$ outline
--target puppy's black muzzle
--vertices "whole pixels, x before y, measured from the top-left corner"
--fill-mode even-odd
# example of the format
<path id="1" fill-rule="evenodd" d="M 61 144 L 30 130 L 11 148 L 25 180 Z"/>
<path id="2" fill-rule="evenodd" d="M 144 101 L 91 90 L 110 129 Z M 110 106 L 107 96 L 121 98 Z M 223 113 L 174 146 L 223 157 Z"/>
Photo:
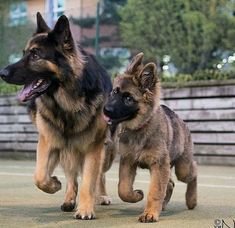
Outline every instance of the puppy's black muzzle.
<path id="1" fill-rule="evenodd" d="M 109 105 L 105 105 L 103 109 L 104 114 L 107 116 L 112 118 L 114 114 L 115 109 L 114 111 L 114 109 L 115 108 Z"/>

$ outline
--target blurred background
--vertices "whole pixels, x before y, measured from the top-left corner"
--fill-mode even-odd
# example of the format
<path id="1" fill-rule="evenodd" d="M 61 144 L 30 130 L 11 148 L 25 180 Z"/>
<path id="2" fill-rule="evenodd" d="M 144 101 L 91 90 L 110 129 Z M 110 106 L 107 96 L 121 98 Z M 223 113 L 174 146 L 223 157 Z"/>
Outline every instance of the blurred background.
<path id="1" fill-rule="evenodd" d="M 150 60 L 157 62 L 159 71 L 163 73 L 164 81 L 185 81 L 215 79 L 226 79 L 233 78 L 235 55 L 235 0 L 229 0 L 128 0 L 32 0 L 0 0 L 0 67 L 13 62 L 20 58 L 26 41 L 34 32 L 36 19 L 35 15 L 38 10 L 52 28 L 59 15 L 66 14 L 70 20 L 74 37 L 84 48 L 97 56 L 105 67 L 112 74 L 123 69 L 130 57 L 140 51 L 144 51 L 146 61 Z"/>
<path id="2" fill-rule="evenodd" d="M 193 212 L 186 210 L 184 199 L 185 185 L 176 181 L 176 187 L 170 204 L 166 211 L 162 213 L 158 227 L 224 227 L 233 227 L 235 219 L 234 215 L 235 207 L 234 188 L 235 174 L 234 170 L 235 164 L 235 0 L 0 0 L 0 68 L 15 62 L 20 59 L 27 41 L 36 30 L 36 14 L 38 10 L 52 29 L 59 16 L 65 14 L 69 19 L 72 32 L 76 41 L 89 52 L 94 54 L 113 78 L 117 72 L 123 72 L 131 57 L 142 50 L 145 54 L 144 61 L 152 61 L 157 64 L 158 74 L 162 82 L 161 103 L 165 104 L 175 111 L 189 126 L 193 138 L 195 159 L 198 163 L 198 185 L 199 205 Z M 36 151 L 38 134 L 28 115 L 26 105 L 19 102 L 16 96 L 21 87 L 7 84 L 0 79 L 0 227 L 75 227 L 81 225 L 81 227 L 137 227 L 137 215 L 143 211 L 145 200 L 135 204 L 122 203 L 117 194 L 118 172 L 118 163 L 114 163 L 111 169 L 106 176 L 107 188 L 113 204 L 109 207 L 97 206 L 97 220 L 89 222 L 73 220 L 71 213 L 59 213 L 59 206 L 62 200 L 66 184 L 63 172 L 59 169 L 55 173 L 63 183 L 63 190 L 53 196 L 45 194 L 33 186 L 32 178 L 35 167 Z M 149 172 L 139 169 L 135 182 L 135 188 L 144 190 L 147 196 Z"/>
<path id="3" fill-rule="evenodd" d="M 145 55 L 144 61 L 153 61 L 157 64 L 163 87 L 162 102 L 174 109 L 188 124 L 191 130 L 195 146 L 195 156 L 199 163 L 208 164 L 214 164 L 235 165 L 235 28 L 235 0 L 99 0 L 0 0 L 0 68 L 21 58 L 24 46 L 36 29 L 36 13 L 40 11 L 51 29 L 60 15 L 64 14 L 69 18 L 72 32 L 76 41 L 85 49 L 96 56 L 101 64 L 106 68 L 112 78 L 118 72 L 123 72 L 131 57 L 142 50 Z M 0 80 L 0 150 L 1 156 L 7 156 L 11 153 L 15 155 L 24 154 L 35 155 L 37 136 L 36 130 L 29 119 L 24 105 L 20 104 L 16 101 L 15 94 L 19 87 L 7 84 Z"/>

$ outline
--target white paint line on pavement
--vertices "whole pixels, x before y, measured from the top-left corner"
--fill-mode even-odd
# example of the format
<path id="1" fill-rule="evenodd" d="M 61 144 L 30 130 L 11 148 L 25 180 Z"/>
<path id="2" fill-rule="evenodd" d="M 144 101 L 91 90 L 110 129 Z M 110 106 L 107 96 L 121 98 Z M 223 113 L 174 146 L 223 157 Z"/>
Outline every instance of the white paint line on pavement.
<path id="1" fill-rule="evenodd" d="M 14 173 L 4 172 L 0 172 L 0 176 L 16 176 L 29 177 L 33 177 L 33 174 L 25 173 Z M 65 176 L 59 175 L 55 175 L 60 178 L 65 178 Z"/>
<path id="2" fill-rule="evenodd" d="M 235 189 L 235 186 L 233 185 L 229 186 L 231 185 L 222 185 L 206 184 L 198 184 L 199 187 L 216 188 Z M 27 173 L 14 173 L 4 172 L 0 172 L 0 176 L 18 176 L 27 177 L 31 177 L 34 175 Z M 150 181 L 139 180 L 135 180 L 136 183 L 141 183 L 148 184 L 149 182 Z M 114 178 L 107 178 L 108 181 L 111 181 L 118 182 L 118 179 Z M 182 183 L 176 183 L 176 185 L 183 186 L 183 185 L 186 186 L 186 184 Z M 66 178 L 62 175 L 56 175 L 60 178 Z"/>
<path id="3" fill-rule="evenodd" d="M 0 172 L 1 177 L 2 176 L 6 175 L 4 176 L 19 176 L 28 177 L 32 177 L 32 174 L 24 173 L 12 173 L 4 172 Z"/>
<path id="4" fill-rule="evenodd" d="M 223 176 L 207 175 L 198 175 L 199 178 L 211 178 L 220 179 L 231 180 L 235 180 L 235 177 L 233 176 Z M 6 168 L 13 169 L 30 169 L 34 170 L 36 168 L 32 166 L 23 166 L 25 167 L 21 166 L 11 166 L 5 165 L 7 166 L 2 165 L 0 168 L 2 169 Z M 141 171 L 136 174 L 138 175 L 149 175 L 149 173 L 145 172 L 141 172 Z M 114 174 L 118 175 L 118 172 L 112 171 L 111 170 L 107 172 L 110 174 Z"/>
<path id="5" fill-rule="evenodd" d="M 233 180 L 234 179 L 235 181 L 235 177 L 229 176 L 221 176 L 207 175 L 200 175 L 197 177 L 202 178 L 211 178 L 220 179 Z"/>
<path id="6" fill-rule="evenodd" d="M 1 168 L 17 169 L 35 169 L 35 167 L 31 166 L 23 166 L 23 163 L 22 166 L 17 166 L 13 165 L 15 166 L 10 166 L 6 165 L 5 167 L 5 165 L 1 165 Z"/>

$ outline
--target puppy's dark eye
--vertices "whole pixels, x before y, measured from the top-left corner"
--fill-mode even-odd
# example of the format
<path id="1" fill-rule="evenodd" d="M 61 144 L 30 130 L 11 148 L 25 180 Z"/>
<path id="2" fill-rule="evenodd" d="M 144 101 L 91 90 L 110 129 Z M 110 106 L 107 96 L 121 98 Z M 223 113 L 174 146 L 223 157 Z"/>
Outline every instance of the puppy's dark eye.
<path id="1" fill-rule="evenodd" d="M 132 96 L 128 95 L 129 96 L 125 96 L 124 99 L 124 103 L 127 105 L 132 105 L 134 102 L 134 98 Z"/>
<path id="2" fill-rule="evenodd" d="M 34 53 L 31 53 L 30 57 L 32 61 L 33 59 L 34 61 L 39 59 L 40 58 L 38 54 Z"/>

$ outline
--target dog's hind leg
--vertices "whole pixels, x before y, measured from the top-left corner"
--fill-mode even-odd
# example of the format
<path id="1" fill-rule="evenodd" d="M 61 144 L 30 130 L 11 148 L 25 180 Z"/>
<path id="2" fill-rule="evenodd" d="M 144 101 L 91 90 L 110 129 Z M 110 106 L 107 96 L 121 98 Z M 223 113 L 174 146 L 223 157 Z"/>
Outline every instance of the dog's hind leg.
<path id="1" fill-rule="evenodd" d="M 103 171 L 101 175 L 100 176 L 98 186 L 96 199 L 96 203 L 102 205 L 108 205 L 111 203 L 111 199 L 107 194 L 106 187 L 105 172 L 107 172 L 110 168 L 116 155 L 116 151 L 115 147 L 114 142 L 107 137 L 105 143 L 105 157 L 103 167 Z"/>
<path id="2" fill-rule="evenodd" d="M 50 143 L 47 141 L 45 137 L 40 134 L 37 148 L 36 171 L 35 169 L 34 179 L 36 186 L 43 191 L 47 193 L 53 194 L 54 193 L 61 189 L 61 183 L 57 178 L 56 176 L 51 176 L 55 168 L 58 164 L 59 160 L 59 151 L 50 147 Z"/>
<path id="3" fill-rule="evenodd" d="M 107 195 L 106 186 L 105 174 L 103 172 L 100 176 L 99 181 L 97 188 L 96 204 L 103 205 L 110 205 L 111 203 L 111 198 Z"/>
<path id="4" fill-rule="evenodd" d="M 165 210 L 167 205 L 171 198 L 173 191 L 175 185 L 173 180 L 170 178 L 170 179 L 167 186 L 166 196 L 165 196 L 162 208 L 163 212 Z"/>
<path id="5" fill-rule="evenodd" d="M 179 158 L 175 165 L 175 172 L 178 179 L 179 180 L 183 182 L 187 183 L 186 200 L 186 204 L 189 210 L 190 209 L 194 209 L 197 204 L 197 167 L 196 162 L 190 159 L 188 159 L 186 155 L 181 158 Z"/>
<path id="6" fill-rule="evenodd" d="M 78 180 L 77 182 L 78 174 L 79 169 L 78 171 L 79 166 L 78 161 L 78 155 L 75 153 L 71 151 L 63 153 L 61 153 L 60 159 L 60 163 L 62 167 L 64 170 L 67 181 L 66 192 L 65 198 L 63 203 L 61 206 L 61 210 L 69 212 L 74 210 L 76 204 L 76 200 L 78 189 Z"/>

